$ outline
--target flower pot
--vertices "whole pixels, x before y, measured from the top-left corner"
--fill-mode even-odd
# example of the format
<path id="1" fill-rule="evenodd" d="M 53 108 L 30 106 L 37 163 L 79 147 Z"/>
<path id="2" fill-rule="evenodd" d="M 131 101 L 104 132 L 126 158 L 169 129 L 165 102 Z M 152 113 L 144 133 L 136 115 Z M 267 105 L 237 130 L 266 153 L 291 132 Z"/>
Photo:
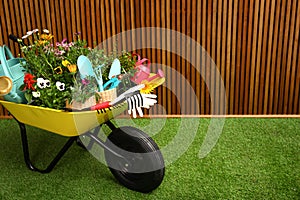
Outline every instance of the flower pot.
<path id="1" fill-rule="evenodd" d="M 71 105 L 69 106 L 73 109 L 80 110 L 91 107 L 95 105 L 96 105 L 96 100 L 95 96 L 92 96 L 83 103 L 75 101 L 72 101 Z"/>

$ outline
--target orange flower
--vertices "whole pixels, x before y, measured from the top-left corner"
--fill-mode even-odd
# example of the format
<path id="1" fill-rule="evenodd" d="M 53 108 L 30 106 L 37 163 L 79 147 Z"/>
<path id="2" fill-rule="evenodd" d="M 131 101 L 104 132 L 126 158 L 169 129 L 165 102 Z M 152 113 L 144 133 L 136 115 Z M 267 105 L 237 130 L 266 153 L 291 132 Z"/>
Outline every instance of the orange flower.
<path id="1" fill-rule="evenodd" d="M 50 41 L 54 36 L 50 34 L 49 35 L 45 34 L 41 34 L 40 37 L 40 39 L 48 41 Z"/>
<path id="2" fill-rule="evenodd" d="M 76 64 L 69 64 L 71 65 L 67 65 L 68 70 L 72 73 L 75 73 L 77 71 L 77 67 Z"/>

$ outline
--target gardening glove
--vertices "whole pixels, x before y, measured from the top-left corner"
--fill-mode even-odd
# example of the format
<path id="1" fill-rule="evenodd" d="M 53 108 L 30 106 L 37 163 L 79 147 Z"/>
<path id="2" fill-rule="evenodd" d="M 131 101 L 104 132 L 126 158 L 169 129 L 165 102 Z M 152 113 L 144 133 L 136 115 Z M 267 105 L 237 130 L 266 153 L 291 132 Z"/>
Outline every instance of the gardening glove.
<path id="1" fill-rule="evenodd" d="M 138 112 L 139 116 L 142 117 L 143 117 L 143 113 L 141 108 L 146 108 L 148 109 L 156 103 L 157 103 L 157 99 L 156 101 L 157 96 L 154 94 L 143 94 L 137 93 L 139 94 L 135 94 L 127 99 L 128 107 L 128 112 L 130 116 L 132 113 L 133 118 L 136 118 L 136 112 Z"/>

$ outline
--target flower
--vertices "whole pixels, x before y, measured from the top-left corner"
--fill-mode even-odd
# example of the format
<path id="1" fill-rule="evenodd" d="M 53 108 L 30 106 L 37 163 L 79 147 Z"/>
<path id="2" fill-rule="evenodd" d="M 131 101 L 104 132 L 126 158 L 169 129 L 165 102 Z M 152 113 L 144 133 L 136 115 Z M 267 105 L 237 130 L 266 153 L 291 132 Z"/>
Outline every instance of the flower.
<path id="1" fill-rule="evenodd" d="M 62 68 L 59 66 L 60 67 L 57 67 L 53 70 L 58 74 L 62 74 L 63 72 Z"/>
<path id="2" fill-rule="evenodd" d="M 37 81 L 37 86 L 42 89 L 44 89 L 46 87 L 45 80 L 42 78 L 38 78 Z"/>
<path id="3" fill-rule="evenodd" d="M 27 73 L 26 75 L 25 73 L 24 79 L 24 83 L 25 85 L 24 90 L 28 90 L 27 89 L 31 90 L 35 90 L 35 87 L 34 89 L 33 85 L 36 81 L 34 79 L 35 75 L 34 77 L 32 74 Z"/>
<path id="4" fill-rule="evenodd" d="M 82 82 L 82 84 L 86 86 L 87 85 L 91 82 L 87 79 L 83 79 Z"/>
<path id="5" fill-rule="evenodd" d="M 49 34 L 49 30 L 47 29 L 43 29 L 43 32 L 47 34 Z"/>
<path id="6" fill-rule="evenodd" d="M 35 32 L 31 31 L 27 31 L 29 32 L 25 33 L 29 36 L 33 34 Z"/>
<path id="7" fill-rule="evenodd" d="M 37 92 L 33 91 L 32 93 L 33 97 L 37 98 L 40 97 L 40 92 Z"/>
<path id="8" fill-rule="evenodd" d="M 66 67 L 71 64 L 68 60 L 64 60 L 63 62 L 62 60 L 62 65 Z"/>
<path id="9" fill-rule="evenodd" d="M 73 64 L 72 65 L 68 65 L 67 67 L 69 71 L 69 72 L 74 73 L 77 71 L 77 65 Z"/>
<path id="10" fill-rule="evenodd" d="M 154 87 L 150 84 L 143 84 L 146 86 L 139 91 L 143 94 L 149 94 L 153 91 Z"/>
<path id="11" fill-rule="evenodd" d="M 23 36 L 22 35 L 22 39 L 26 39 L 29 35 L 27 34 Z"/>
<path id="12" fill-rule="evenodd" d="M 35 29 L 31 32 L 34 33 L 35 33 L 39 31 L 38 29 Z"/>
<path id="13" fill-rule="evenodd" d="M 51 86 L 50 81 L 51 80 L 44 80 L 45 85 L 46 87 L 50 87 Z"/>
<path id="14" fill-rule="evenodd" d="M 65 89 L 65 83 L 61 83 L 60 81 L 57 81 L 56 84 L 57 89 L 60 91 L 66 90 Z"/>
<path id="15" fill-rule="evenodd" d="M 40 37 L 40 39 L 48 41 L 50 41 L 54 36 L 50 34 L 41 34 Z"/>

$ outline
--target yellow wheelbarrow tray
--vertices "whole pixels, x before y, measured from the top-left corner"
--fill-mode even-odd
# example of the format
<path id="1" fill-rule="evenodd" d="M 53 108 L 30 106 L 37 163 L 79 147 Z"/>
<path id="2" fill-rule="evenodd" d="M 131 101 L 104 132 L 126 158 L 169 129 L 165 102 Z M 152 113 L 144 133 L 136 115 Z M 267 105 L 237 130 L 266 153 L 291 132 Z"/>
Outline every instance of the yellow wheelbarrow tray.
<path id="1" fill-rule="evenodd" d="M 22 123 L 52 132 L 60 135 L 69 137 L 74 136 L 78 136 L 85 133 L 90 130 L 112 119 L 126 110 L 127 106 L 126 102 L 118 105 L 118 106 L 100 110 L 96 111 L 68 112 L 63 110 L 59 110 L 24 104 L 19 104 L 0 100 L 0 102 L 14 117 L 18 121 Z"/>
<path id="2" fill-rule="evenodd" d="M 116 127 L 110 120 L 124 112 L 128 106 L 126 101 L 113 107 L 93 111 L 71 112 L 23 104 L 19 104 L 0 100 L 0 103 L 5 107 L 18 123 L 20 129 L 23 152 L 26 165 L 30 170 L 42 173 L 47 173 L 51 172 L 59 161 L 71 146 L 75 142 L 86 150 L 90 150 L 94 145 L 98 145 L 104 149 L 106 163 L 113 175 L 121 184 L 130 189 L 140 192 L 146 193 L 150 192 L 159 186 L 163 180 L 165 168 L 163 157 L 156 143 L 146 134 L 140 130 L 133 127 Z M 48 166 L 44 169 L 40 169 L 34 166 L 30 158 L 29 147 L 26 130 L 26 125 L 49 131 L 49 132 L 64 136 L 69 138 Z M 103 123 L 112 130 L 105 141 L 97 136 Z M 89 138 L 88 144 L 84 145 L 81 141 L 79 136 L 85 136 Z M 136 172 L 131 170 L 143 169 L 154 165 L 150 170 Z"/>

